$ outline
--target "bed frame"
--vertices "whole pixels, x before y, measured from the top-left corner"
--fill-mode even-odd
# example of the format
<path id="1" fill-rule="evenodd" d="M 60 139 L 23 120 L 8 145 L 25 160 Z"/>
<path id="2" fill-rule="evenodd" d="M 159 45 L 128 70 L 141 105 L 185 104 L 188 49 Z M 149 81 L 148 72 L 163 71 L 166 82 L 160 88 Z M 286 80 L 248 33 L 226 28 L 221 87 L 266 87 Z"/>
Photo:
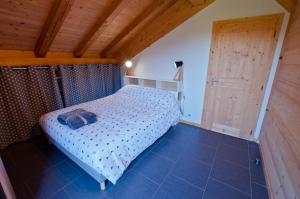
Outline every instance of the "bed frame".
<path id="1" fill-rule="evenodd" d="M 150 87 L 157 88 L 170 91 L 174 94 L 180 105 L 181 105 L 181 98 L 182 81 L 180 80 L 161 80 L 148 78 L 144 78 L 135 76 L 129 76 L 125 75 L 124 78 L 124 84 L 127 85 L 137 85 L 146 87 Z M 88 165 L 86 164 L 76 157 L 69 152 L 62 146 L 46 134 L 45 135 L 47 136 L 49 144 L 53 144 L 80 167 L 91 176 L 100 184 L 100 188 L 101 190 L 105 190 L 106 186 L 106 178 L 98 172 Z"/>
<path id="2" fill-rule="evenodd" d="M 98 173 L 100 172 L 95 171 L 93 168 L 86 164 L 76 157 L 69 152 L 62 146 L 46 134 L 49 144 L 53 144 L 60 150 L 68 157 L 73 161 L 86 172 L 96 180 L 100 184 L 100 188 L 101 190 L 105 190 L 106 184 L 105 185 L 106 178 L 102 175 Z"/>

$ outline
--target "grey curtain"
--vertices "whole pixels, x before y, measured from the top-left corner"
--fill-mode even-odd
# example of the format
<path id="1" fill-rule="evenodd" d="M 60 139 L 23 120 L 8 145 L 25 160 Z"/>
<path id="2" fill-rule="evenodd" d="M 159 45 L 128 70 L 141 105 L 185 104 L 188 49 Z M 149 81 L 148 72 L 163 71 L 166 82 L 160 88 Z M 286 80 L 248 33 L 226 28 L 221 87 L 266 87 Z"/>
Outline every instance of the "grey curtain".
<path id="1" fill-rule="evenodd" d="M 60 68 L 62 83 L 63 96 L 65 104 L 65 106 L 69 106 L 93 100 L 110 95 L 117 91 L 121 86 L 121 82 L 120 67 L 116 65 L 112 64 L 94 64 L 90 65 L 70 66 L 65 66 L 61 65 Z"/>
<path id="2" fill-rule="evenodd" d="M 62 108 L 63 106 L 61 97 L 55 75 L 55 69 L 51 67 L 41 68 L 39 67 L 29 66 L 28 69 L 14 69 L 11 67 L 0 67 L 0 135 L 0 148 L 2 149 L 14 142 L 25 140 L 32 137 L 32 128 L 38 121 L 41 115 L 47 112 Z"/>

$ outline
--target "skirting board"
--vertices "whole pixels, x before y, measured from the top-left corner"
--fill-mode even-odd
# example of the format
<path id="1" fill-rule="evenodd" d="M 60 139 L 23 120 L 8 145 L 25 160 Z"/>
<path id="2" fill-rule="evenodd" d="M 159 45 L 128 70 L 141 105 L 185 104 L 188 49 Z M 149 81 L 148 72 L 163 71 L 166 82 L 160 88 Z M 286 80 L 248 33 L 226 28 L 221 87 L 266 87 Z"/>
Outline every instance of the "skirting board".
<path id="1" fill-rule="evenodd" d="M 182 119 L 178 122 L 182 123 L 197 127 L 202 128 L 203 128 L 200 124 L 192 122 L 186 120 L 182 120 Z M 259 140 L 258 139 L 256 140 L 249 140 L 255 142 L 259 144 Z M 219 133 L 221 132 L 217 132 L 215 133 Z M 231 136 L 233 135 L 228 135 Z M 208 128 L 207 130 L 209 130 Z M 223 134 L 222 132 L 221 134 Z M 225 135 L 227 135 L 226 133 Z M 238 136 L 237 138 L 239 138 Z M 243 139 L 242 137 L 241 139 Z"/>
<path id="2" fill-rule="evenodd" d="M 178 122 L 182 123 L 194 126 L 201 128 L 201 125 L 197 123 L 191 122 L 186 120 L 182 120 L 182 119 Z"/>

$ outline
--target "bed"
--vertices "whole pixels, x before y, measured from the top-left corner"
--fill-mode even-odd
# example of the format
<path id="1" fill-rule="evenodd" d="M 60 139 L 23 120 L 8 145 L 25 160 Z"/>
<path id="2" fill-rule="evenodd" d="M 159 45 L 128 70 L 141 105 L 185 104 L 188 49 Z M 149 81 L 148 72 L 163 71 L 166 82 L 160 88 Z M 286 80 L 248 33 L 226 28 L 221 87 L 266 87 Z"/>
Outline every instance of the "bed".
<path id="1" fill-rule="evenodd" d="M 105 180 L 108 180 L 114 184 L 117 182 L 131 162 L 142 152 L 160 137 L 167 132 L 169 128 L 177 123 L 180 117 L 180 112 L 178 102 L 173 93 L 165 90 L 131 85 L 127 85 L 114 94 L 103 98 L 69 107 L 45 114 L 41 117 L 39 122 L 50 141 L 96 180 L 100 183 L 101 190 L 105 190 Z M 97 115 L 98 122 L 83 127 L 76 130 L 72 130 L 68 127 L 61 124 L 57 121 L 57 115 L 80 108 L 93 112 Z"/>

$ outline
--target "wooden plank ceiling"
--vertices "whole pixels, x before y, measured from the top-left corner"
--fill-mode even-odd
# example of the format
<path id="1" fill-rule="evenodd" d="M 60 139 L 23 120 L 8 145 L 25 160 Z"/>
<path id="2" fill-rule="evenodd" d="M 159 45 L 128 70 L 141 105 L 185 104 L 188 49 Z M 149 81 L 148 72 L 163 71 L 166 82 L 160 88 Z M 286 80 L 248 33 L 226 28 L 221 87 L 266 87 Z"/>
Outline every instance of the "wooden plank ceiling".
<path id="1" fill-rule="evenodd" d="M 3 59 L 17 57 L 37 58 L 50 57 L 73 58 L 130 58 L 137 54 L 187 19 L 213 2 L 213 0 L 101 0 L 34 0 L 30 1 L 22 0 L 0 0 L 0 58 L 3 64 Z M 11 60 L 6 60 L 6 63 L 11 63 Z"/>
<path id="2" fill-rule="evenodd" d="M 215 0 L 33 0 L 29 1 L 25 0 L 0 0 L 0 63 L 12 63 L 11 58 L 19 57 L 36 58 L 50 57 L 71 58 L 113 58 L 120 61 L 134 56 L 146 48 L 189 18 L 212 3 Z M 276 0 L 286 7 L 290 7 L 292 0 Z"/>

